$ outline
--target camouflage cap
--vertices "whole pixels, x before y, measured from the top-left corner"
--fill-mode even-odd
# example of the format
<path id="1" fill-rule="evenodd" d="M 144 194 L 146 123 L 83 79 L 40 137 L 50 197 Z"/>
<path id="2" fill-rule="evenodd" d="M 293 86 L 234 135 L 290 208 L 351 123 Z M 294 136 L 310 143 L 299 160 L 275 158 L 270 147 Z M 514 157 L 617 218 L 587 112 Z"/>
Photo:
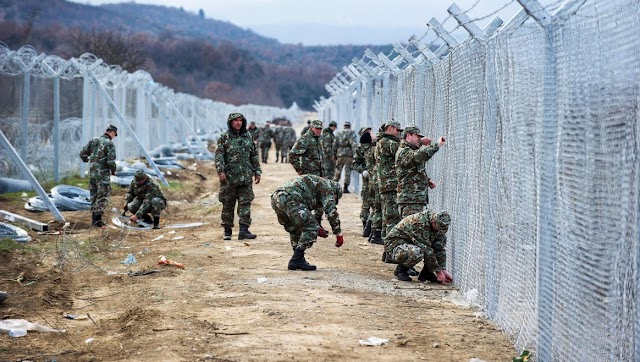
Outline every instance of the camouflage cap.
<path id="1" fill-rule="evenodd" d="M 135 176 L 136 181 L 141 181 L 147 178 L 147 175 L 145 171 L 141 169 L 139 169 L 135 172 Z"/>
<path id="2" fill-rule="evenodd" d="M 401 124 L 398 122 L 394 120 L 392 120 L 385 123 L 385 130 L 388 127 L 392 126 L 396 128 L 400 131 L 402 131 Z"/>
<path id="3" fill-rule="evenodd" d="M 450 215 L 445 211 L 441 211 L 439 212 L 435 212 L 431 214 L 431 221 L 435 222 L 438 226 L 439 229 L 446 232 L 451 221 Z"/>
<path id="4" fill-rule="evenodd" d="M 347 121 L 347 122 L 344 123 L 344 127 L 346 128 L 350 128 L 351 127 L 351 123 Z"/>
<path id="5" fill-rule="evenodd" d="M 334 121 L 332 121 L 329 123 L 329 127 L 337 127 L 337 123 Z"/>
<path id="6" fill-rule="evenodd" d="M 338 200 L 342 197 L 343 193 L 343 191 L 342 187 L 339 182 L 337 182 L 332 180 L 328 180 L 326 181 L 330 184 L 334 191 L 334 195 L 336 195 Z M 336 204 L 338 203 L 336 200 Z"/>
<path id="7" fill-rule="evenodd" d="M 358 135 L 360 136 L 364 135 L 363 134 L 369 130 L 369 131 L 373 128 L 369 127 L 363 127 L 359 130 Z"/>
<path id="8" fill-rule="evenodd" d="M 322 129 L 323 127 L 322 121 L 318 120 L 313 120 L 311 123 L 311 128 L 318 128 Z"/>
<path id="9" fill-rule="evenodd" d="M 424 137 L 419 128 L 414 126 L 409 126 L 404 129 L 405 134 L 413 134 L 421 136 L 419 137 Z"/>
<path id="10" fill-rule="evenodd" d="M 245 119 L 245 117 L 240 113 L 230 113 L 227 120 L 230 122 L 231 121 L 235 119 L 240 118 Z"/>
<path id="11" fill-rule="evenodd" d="M 109 131 L 113 131 L 116 133 L 116 137 L 117 135 L 118 130 L 116 126 L 112 124 L 109 124 L 107 128 L 106 129 L 107 133 Z"/>

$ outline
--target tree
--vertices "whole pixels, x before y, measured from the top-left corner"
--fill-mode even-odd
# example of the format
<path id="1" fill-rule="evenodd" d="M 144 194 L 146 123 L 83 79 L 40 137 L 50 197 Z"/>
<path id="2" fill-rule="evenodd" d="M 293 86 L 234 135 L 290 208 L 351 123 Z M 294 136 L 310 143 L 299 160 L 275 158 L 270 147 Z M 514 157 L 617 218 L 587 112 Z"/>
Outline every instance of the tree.
<path id="1" fill-rule="evenodd" d="M 77 57 L 85 53 L 91 53 L 102 59 L 108 64 L 121 66 L 125 70 L 132 73 L 139 69 L 145 64 L 147 56 L 144 51 L 144 41 L 140 35 L 132 35 L 121 30 L 99 29 L 94 26 L 88 30 L 78 28 L 73 32 L 71 45 L 73 56 Z"/>

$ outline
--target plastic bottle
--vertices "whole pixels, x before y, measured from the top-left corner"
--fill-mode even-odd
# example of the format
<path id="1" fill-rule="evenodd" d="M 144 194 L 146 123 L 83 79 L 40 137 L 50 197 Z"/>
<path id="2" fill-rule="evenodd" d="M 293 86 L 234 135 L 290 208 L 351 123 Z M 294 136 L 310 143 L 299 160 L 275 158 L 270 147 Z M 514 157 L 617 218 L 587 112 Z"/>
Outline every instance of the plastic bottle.
<path id="1" fill-rule="evenodd" d="M 27 330 L 21 329 L 13 329 L 9 331 L 8 335 L 11 337 L 22 337 L 26 335 L 27 335 Z"/>

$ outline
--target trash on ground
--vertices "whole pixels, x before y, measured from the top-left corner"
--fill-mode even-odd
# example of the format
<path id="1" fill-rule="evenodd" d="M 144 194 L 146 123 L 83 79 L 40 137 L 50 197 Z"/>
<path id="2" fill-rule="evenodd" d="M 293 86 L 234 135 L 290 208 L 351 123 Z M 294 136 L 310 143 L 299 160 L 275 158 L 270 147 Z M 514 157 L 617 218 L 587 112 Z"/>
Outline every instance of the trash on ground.
<path id="1" fill-rule="evenodd" d="M 67 319 L 77 320 L 81 320 L 88 319 L 88 316 L 85 314 L 76 315 L 68 313 L 63 313 L 63 316 Z"/>
<path id="2" fill-rule="evenodd" d="M 142 269 L 142 270 L 134 272 L 131 272 L 127 273 L 127 275 L 132 276 L 139 276 L 146 275 L 154 273 L 161 272 L 161 270 L 155 269 Z"/>
<path id="3" fill-rule="evenodd" d="M 165 235 L 160 235 L 155 238 L 151 240 L 153 241 L 157 241 L 165 237 L 163 236 Z"/>
<path id="4" fill-rule="evenodd" d="M 170 240 L 180 240 L 184 239 L 184 236 L 177 236 L 175 237 L 174 237 Z"/>
<path id="5" fill-rule="evenodd" d="M 125 260 L 120 263 L 122 263 L 126 265 L 138 264 L 137 263 L 135 256 L 131 253 L 130 252 Z"/>
<path id="6" fill-rule="evenodd" d="M 182 269 L 186 268 L 185 267 L 185 265 L 183 263 L 179 263 L 174 261 L 170 259 L 165 259 L 167 258 L 163 255 L 161 256 L 160 257 L 160 261 L 158 261 L 158 264 L 161 265 L 172 265 Z"/>
<path id="7" fill-rule="evenodd" d="M 366 340 L 359 340 L 359 344 L 363 346 L 377 346 L 382 345 L 388 343 L 388 339 L 381 338 L 375 337 L 371 337 Z"/>
<path id="8" fill-rule="evenodd" d="M 23 319 L 6 319 L 4 320 L 0 320 L 0 333 L 9 333 L 9 331 L 14 330 L 36 331 L 43 332 L 58 332 L 62 333 L 67 332 L 63 329 L 59 330 L 47 327 L 37 323 L 33 323 Z"/>
<path id="9" fill-rule="evenodd" d="M 265 277 L 258 277 L 257 279 L 257 283 L 259 284 L 263 284 L 267 282 L 269 280 Z"/>
<path id="10" fill-rule="evenodd" d="M 26 335 L 27 335 L 27 331 L 23 329 L 13 329 L 9 331 L 8 334 L 11 337 L 22 337 Z"/>
<path id="11" fill-rule="evenodd" d="M 210 223 L 206 222 L 193 222 L 195 223 L 179 224 L 174 224 L 165 226 L 165 230 L 167 228 L 175 229 L 182 228 L 190 228 L 202 226 Z"/>
<path id="12" fill-rule="evenodd" d="M 85 340 L 85 343 L 88 344 L 92 343 L 94 340 L 93 336 L 92 338 L 89 338 Z"/>

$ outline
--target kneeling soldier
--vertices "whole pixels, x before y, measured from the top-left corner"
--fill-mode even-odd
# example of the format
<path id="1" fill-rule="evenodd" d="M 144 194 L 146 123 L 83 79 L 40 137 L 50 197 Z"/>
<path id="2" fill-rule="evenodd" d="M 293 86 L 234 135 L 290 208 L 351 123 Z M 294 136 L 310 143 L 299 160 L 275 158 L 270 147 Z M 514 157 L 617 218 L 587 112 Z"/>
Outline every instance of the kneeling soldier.
<path id="1" fill-rule="evenodd" d="M 147 174 L 142 170 L 137 170 L 128 190 L 125 201 L 124 210 L 129 211 L 134 215 L 130 217 L 131 222 L 135 222 L 141 218 L 148 223 L 153 222 L 153 229 L 159 229 L 160 214 L 166 207 L 166 200 L 158 184 L 149 178 Z M 152 221 L 148 213 L 154 216 Z"/>

